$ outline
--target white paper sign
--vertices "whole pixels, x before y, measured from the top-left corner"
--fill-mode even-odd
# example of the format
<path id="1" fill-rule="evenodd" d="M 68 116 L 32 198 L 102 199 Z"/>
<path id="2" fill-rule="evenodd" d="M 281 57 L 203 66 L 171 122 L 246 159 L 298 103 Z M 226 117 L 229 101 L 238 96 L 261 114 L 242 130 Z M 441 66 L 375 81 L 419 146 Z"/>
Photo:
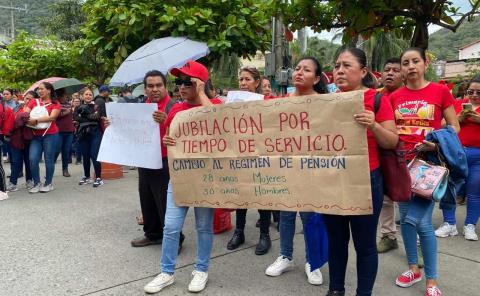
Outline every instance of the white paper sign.
<path id="1" fill-rule="evenodd" d="M 241 102 L 256 101 L 265 99 L 263 94 L 261 94 L 245 91 L 228 91 L 226 103 Z"/>
<path id="2" fill-rule="evenodd" d="M 158 169 L 162 168 L 162 163 L 159 124 L 154 121 L 151 114 L 157 109 L 157 104 L 153 104 L 123 103 L 123 104 L 110 103 L 106 105 L 107 117 L 110 119 L 111 123 L 104 133 L 98 157 L 98 161 L 123 165 L 154 169 Z"/>

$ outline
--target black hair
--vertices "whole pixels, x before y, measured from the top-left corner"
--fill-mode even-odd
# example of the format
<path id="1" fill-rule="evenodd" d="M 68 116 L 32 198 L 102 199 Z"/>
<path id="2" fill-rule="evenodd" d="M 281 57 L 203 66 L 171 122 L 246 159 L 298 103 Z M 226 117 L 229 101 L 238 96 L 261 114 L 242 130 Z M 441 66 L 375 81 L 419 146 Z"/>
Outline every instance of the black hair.
<path id="1" fill-rule="evenodd" d="M 367 66 L 367 59 L 366 55 L 364 51 L 358 48 L 352 47 L 348 48 L 346 48 L 340 51 L 336 57 L 335 60 L 337 60 L 340 55 L 345 52 L 348 52 L 354 56 L 359 64 L 360 64 L 361 68 L 367 68 L 367 74 L 362 79 L 362 84 L 364 87 L 371 88 L 376 88 L 376 79 Z"/>
<path id="2" fill-rule="evenodd" d="M 152 71 L 148 71 L 145 75 L 143 81 L 145 87 L 146 89 L 146 81 L 148 77 L 154 77 L 158 76 L 161 77 L 162 81 L 166 88 L 166 83 L 167 83 L 165 75 L 161 72 L 157 70 L 150 70 Z"/>
<path id="3" fill-rule="evenodd" d="M 314 91 L 320 94 L 324 94 L 329 92 L 328 91 L 325 80 L 322 70 L 322 67 L 318 60 L 314 57 L 308 56 L 304 57 L 303 57 L 299 60 L 298 60 L 297 64 L 304 60 L 309 60 L 313 62 L 315 66 L 315 75 L 320 77 L 320 81 L 313 85 L 313 87 Z"/>
<path id="4" fill-rule="evenodd" d="M 210 95 L 213 93 L 211 92 L 215 93 L 215 89 L 211 80 L 212 79 L 207 79 L 207 81 L 205 83 L 204 89 L 205 93 L 209 99 L 211 99 L 215 96 Z"/>
<path id="5" fill-rule="evenodd" d="M 420 55 L 424 62 L 428 61 L 427 60 L 426 56 L 426 52 L 425 49 L 417 47 L 410 47 L 403 51 L 400 57 L 401 60 L 402 58 L 406 52 L 411 51 L 416 51 Z"/>
<path id="6" fill-rule="evenodd" d="M 55 90 L 52 84 L 48 82 L 43 82 L 39 84 L 43 84 L 46 89 L 50 91 L 50 97 L 53 103 L 57 101 L 57 98 Z"/>
<path id="7" fill-rule="evenodd" d="M 25 95 L 32 95 L 33 98 L 38 98 L 38 94 L 36 92 L 31 90 L 32 91 L 28 91 Z"/>
<path id="8" fill-rule="evenodd" d="M 4 91 L 8 91 L 13 97 L 14 91 L 14 90 L 10 88 L 5 88 Z"/>
<path id="9" fill-rule="evenodd" d="M 397 57 L 393 57 L 388 59 L 387 59 L 384 64 L 383 67 L 384 69 L 387 64 L 401 64 L 401 59 Z"/>
<path id="10" fill-rule="evenodd" d="M 467 89 L 471 86 L 472 83 L 480 83 L 480 76 L 475 76 L 477 77 L 474 77 L 468 82 Z"/>

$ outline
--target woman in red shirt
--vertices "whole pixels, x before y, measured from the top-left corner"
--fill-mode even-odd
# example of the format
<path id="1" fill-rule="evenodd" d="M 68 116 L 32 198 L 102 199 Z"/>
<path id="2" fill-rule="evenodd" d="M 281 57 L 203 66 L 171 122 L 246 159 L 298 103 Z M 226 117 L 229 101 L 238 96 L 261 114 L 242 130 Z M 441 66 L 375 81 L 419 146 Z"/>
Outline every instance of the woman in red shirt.
<path id="1" fill-rule="evenodd" d="M 455 101 L 455 109 L 461 128 L 458 135 L 462 144 L 465 148 L 465 152 L 467 156 L 468 168 L 468 175 L 465 186 L 465 191 L 467 199 L 467 212 L 463 234 L 466 240 L 478 241 L 478 236 L 475 231 L 475 225 L 477 224 L 480 214 L 480 119 L 480 77 L 476 77 L 469 82 L 466 92 L 466 98 L 459 101 Z M 458 234 L 456 226 L 455 209 L 450 210 L 443 210 L 444 222 L 440 228 L 435 231 L 436 237 L 446 237 Z"/>
<path id="2" fill-rule="evenodd" d="M 379 147 L 386 149 L 394 149 L 398 141 L 394 120 L 394 115 L 390 104 L 385 100 L 381 101 L 378 111 L 374 114 L 374 98 L 376 93 L 374 89 L 373 75 L 368 71 L 366 56 L 362 50 L 355 48 L 347 48 L 340 52 L 336 60 L 333 72 L 334 81 L 338 89 L 342 92 L 364 90 L 364 111 L 354 115 L 354 120 L 359 124 L 366 127 L 371 181 L 373 214 L 356 216 L 324 215 L 324 219 L 328 235 L 329 261 L 329 272 L 330 280 L 328 296 L 339 295 L 345 295 L 345 276 L 348 258 L 348 248 L 351 231 L 355 247 L 357 258 L 357 286 L 356 295 L 363 296 L 372 294 L 378 267 L 378 255 L 376 245 L 376 234 L 378 221 L 383 202 L 383 182 L 379 159 Z"/>
<path id="3" fill-rule="evenodd" d="M 49 127 L 46 129 L 33 129 L 33 138 L 30 145 L 30 152 L 29 150 L 31 172 L 34 183 L 34 187 L 29 190 L 29 193 L 48 192 L 54 189 L 52 183 L 55 167 L 54 159 L 58 143 L 58 128 L 55 122 L 60 113 L 60 105 L 55 96 L 53 85 L 47 82 L 43 82 L 38 86 L 39 100 L 32 99 L 24 110 L 25 112 L 30 113 L 36 106 L 45 106 L 48 112 L 48 115 L 34 119 L 30 118 L 28 122 L 28 126 L 35 126 L 41 123 L 49 123 Z M 40 182 L 40 172 L 39 165 L 42 153 L 44 153 L 46 172 L 45 181 L 43 185 Z"/>
<path id="4" fill-rule="evenodd" d="M 407 151 L 419 146 L 428 151 L 436 150 L 436 144 L 425 141 L 425 135 L 433 130 L 441 128 L 442 118 L 458 132 L 459 126 L 453 106 L 454 99 L 448 88 L 445 86 L 430 82 L 425 79 L 425 73 L 429 64 L 424 50 L 419 48 L 409 48 L 401 56 L 401 69 L 405 82 L 405 86 L 397 90 L 389 96 L 394 110 L 399 135 L 401 140 L 405 142 L 405 147 Z M 417 232 L 419 236 L 424 260 L 426 279 L 426 295 L 438 296 L 442 294 L 437 286 L 436 260 L 437 244 L 432 223 L 432 215 L 435 202 L 428 200 L 413 195 L 409 202 L 399 203 L 401 227 L 401 231 L 406 251 L 409 266 L 408 270 L 397 277 L 396 284 L 401 287 L 409 287 L 422 280 L 422 275 L 418 266 L 417 245 Z"/>

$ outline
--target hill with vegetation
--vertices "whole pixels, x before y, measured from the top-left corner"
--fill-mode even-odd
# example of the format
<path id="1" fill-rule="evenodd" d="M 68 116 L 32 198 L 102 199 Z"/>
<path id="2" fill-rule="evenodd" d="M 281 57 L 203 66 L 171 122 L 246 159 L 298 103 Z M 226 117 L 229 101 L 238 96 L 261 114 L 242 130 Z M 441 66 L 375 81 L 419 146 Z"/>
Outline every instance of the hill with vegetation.
<path id="1" fill-rule="evenodd" d="M 12 4 L 13 7 L 21 7 L 23 8 L 26 3 L 28 11 L 24 12 L 14 11 L 15 27 L 17 31 L 22 30 L 39 35 L 43 35 L 43 29 L 40 24 L 41 19 L 48 17 L 48 6 L 53 3 L 60 1 L 58 0 L 17 0 L 13 1 L 9 0 L 0 0 L 0 6 L 9 6 Z M 10 10 L 1 9 L 2 13 L 0 15 L 0 34 L 10 35 L 11 21 L 11 15 Z"/>
<path id="2" fill-rule="evenodd" d="M 477 17 L 474 21 L 463 23 L 459 28 L 456 33 L 454 33 L 446 29 L 442 29 L 430 35 L 429 44 L 429 50 L 435 55 L 438 60 L 454 60 L 458 59 L 458 49 L 466 45 L 475 41 L 480 40 L 480 17 Z"/>

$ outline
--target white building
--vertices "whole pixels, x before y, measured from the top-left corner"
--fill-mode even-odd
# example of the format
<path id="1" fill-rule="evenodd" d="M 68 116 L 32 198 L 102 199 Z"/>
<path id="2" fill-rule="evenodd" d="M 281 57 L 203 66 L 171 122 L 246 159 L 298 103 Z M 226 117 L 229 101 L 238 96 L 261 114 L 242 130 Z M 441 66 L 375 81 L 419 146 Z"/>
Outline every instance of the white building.
<path id="1" fill-rule="evenodd" d="M 476 41 L 471 43 L 464 46 L 459 49 L 459 55 L 458 59 L 461 60 L 469 59 L 480 58 L 480 39 Z"/>

